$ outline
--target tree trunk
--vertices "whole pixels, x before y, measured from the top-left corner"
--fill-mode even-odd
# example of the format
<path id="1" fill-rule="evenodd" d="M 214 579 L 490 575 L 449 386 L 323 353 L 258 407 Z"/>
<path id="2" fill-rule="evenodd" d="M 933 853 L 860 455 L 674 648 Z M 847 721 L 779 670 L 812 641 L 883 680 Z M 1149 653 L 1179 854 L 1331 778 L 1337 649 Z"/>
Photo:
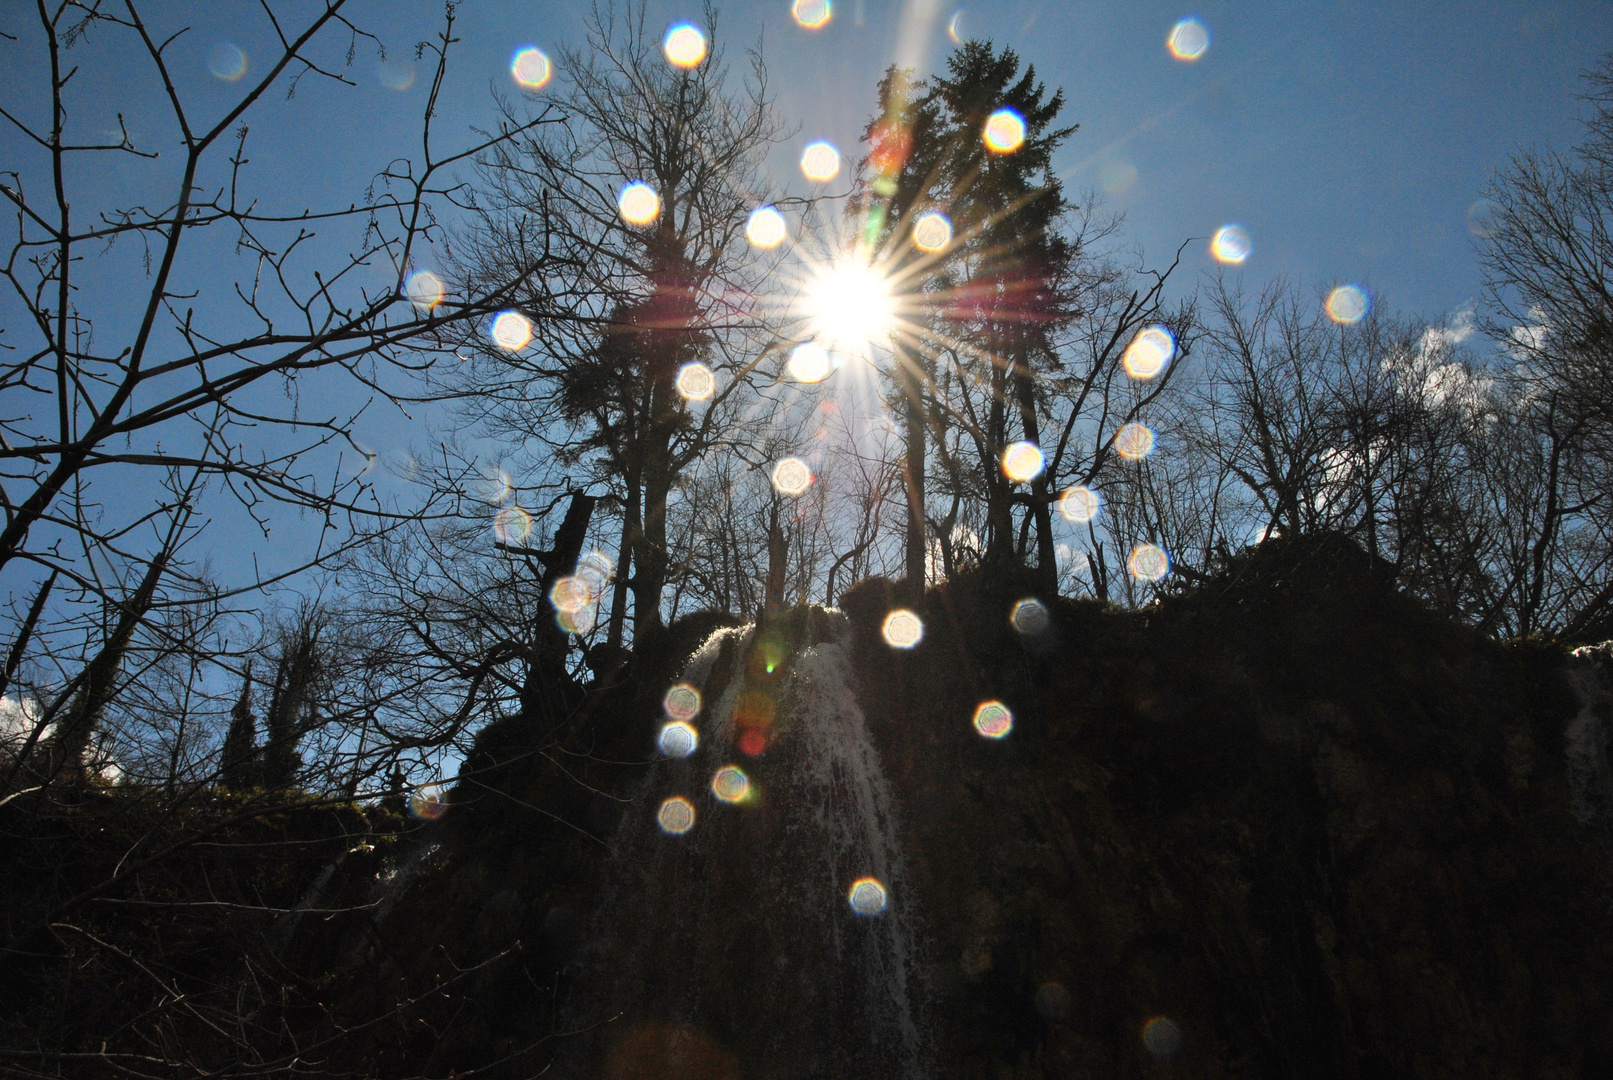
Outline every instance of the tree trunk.
<path id="1" fill-rule="evenodd" d="M 908 514 L 905 544 L 905 569 L 908 582 L 922 595 L 925 584 L 927 553 L 925 506 L 926 426 L 920 377 L 916 366 L 918 362 L 897 351 L 896 356 L 898 380 L 903 394 L 906 449 L 903 472 Z"/>
<path id="2" fill-rule="evenodd" d="M 1034 520 L 1037 540 L 1037 576 L 1043 588 L 1050 593 L 1057 592 L 1057 557 L 1051 517 L 1051 499 L 1048 474 L 1044 468 L 1031 482 L 1030 513 Z M 1025 440 L 1040 448 L 1041 442 L 1033 388 L 1028 371 L 1015 378 L 1017 396 Z"/>

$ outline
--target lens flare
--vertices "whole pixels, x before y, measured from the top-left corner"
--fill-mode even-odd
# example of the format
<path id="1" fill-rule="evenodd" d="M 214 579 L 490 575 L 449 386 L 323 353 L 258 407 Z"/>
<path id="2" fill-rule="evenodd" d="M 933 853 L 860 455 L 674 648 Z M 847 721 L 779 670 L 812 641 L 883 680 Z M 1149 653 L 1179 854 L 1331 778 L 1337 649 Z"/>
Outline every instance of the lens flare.
<path id="1" fill-rule="evenodd" d="M 698 362 L 692 362 L 680 368 L 677 380 L 677 388 L 681 396 L 690 401 L 705 401 L 713 395 L 715 384 L 714 373 L 705 365 Z"/>
<path id="2" fill-rule="evenodd" d="M 409 276 L 404 290 L 412 305 L 422 311 L 429 311 L 436 307 L 443 300 L 445 293 L 445 285 L 438 276 L 428 271 L 417 271 Z"/>
<path id="3" fill-rule="evenodd" d="M 1068 489 L 1063 493 L 1059 506 L 1061 514 L 1072 523 L 1083 524 L 1091 521 L 1098 513 L 1101 507 L 1101 501 L 1098 493 L 1084 486 L 1076 486 Z"/>
<path id="4" fill-rule="evenodd" d="M 737 766 L 729 765 L 718 770 L 714 776 L 711 785 L 712 792 L 719 800 L 728 803 L 736 803 L 746 798 L 750 790 L 750 781 L 744 772 Z"/>
<path id="5" fill-rule="evenodd" d="M 582 610 L 596 599 L 596 595 L 587 583 L 582 578 L 575 576 L 566 576 L 557 580 L 550 590 L 550 601 L 557 611 L 573 613 Z"/>
<path id="6" fill-rule="evenodd" d="M 677 721 L 689 721 L 699 714 L 703 705 L 699 690 L 687 683 L 678 683 L 669 689 L 663 700 L 663 707 L 668 716 Z"/>
<path id="7" fill-rule="evenodd" d="M 848 894 L 848 901 L 854 913 L 864 917 L 873 917 L 883 913 L 887 904 L 887 892 L 883 885 L 874 877 L 864 877 L 854 882 Z"/>
<path id="8" fill-rule="evenodd" d="M 657 815 L 658 826 L 669 835 L 683 835 L 693 827 L 695 820 L 695 809 L 688 800 L 680 796 L 673 796 L 662 802 Z"/>
<path id="9" fill-rule="evenodd" d="M 530 515 L 519 506 L 511 506 L 500 510 L 494 520 L 495 537 L 500 542 L 506 544 L 523 545 L 532 532 L 532 521 Z"/>
<path id="10" fill-rule="evenodd" d="M 912 649 L 922 640 L 924 629 L 922 621 L 914 612 L 906 609 L 898 609 L 889 613 L 882 626 L 882 635 L 886 643 L 892 647 L 902 649 Z"/>
<path id="11" fill-rule="evenodd" d="M 832 10 L 830 0 L 796 0 L 792 6 L 792 14 L 796 22 L 802 27 L 815 30 L 824 26 L 831 20 Z"/>
<path id="12" fill-rule="evenodd" d="M 1016 151 L 1025 141 L 1025 124 L 1023 119 L 1014 109 L 1004 108 L 992 113 L 985 126 L 983 135 L 986 146 L 995 153 L 1004 154 Z"/>
<path id="13" fill-rule="evenodd" d="M 965 13 L 964 9 L 959 9 L 954 14 L 948 24 L 948 36 L 954 44 L 961 45 L 967 40 L 963 20 Z"/>
<path id="14" fill-rule="evenodd" d="M 806 179 L 821 183 L 833 180 L 840 172 L 840 156 L 836 148 L 827 141 L 820 140 L 810 143 L 804 151 L 799 164 Z"/>
<path id="15" fill-rule="evenodd" d="M 1170 558 L 1164 550 L 1153 544 L 1142 544 L 1133 549 L 1128 560 L 1128 570 L 1135 579 L 1156 582 L 1167 576 L 1170 569 Z"/>
<path id="16" fill-rule="evenodd" d="M 696 27 L 689 23 L 681 23 L 670 28 L 664 40 L 664 52 L 669 62 L 678 68 L 691 69 L 699 65 L 707 56 L 707 42 L 704 34 Z"/>
<path id="17" fill-rule="evenodd" d="M 436 820 L 442 817 L 448 808 L 448 799 L 446 790 L 439 784 L 432 783 L 415 788 L 410 794 L 408 802 L 408 810 L 411 816 L 420 820 Z"/>
<path id="18" fill-rule="evenodd" d="M 1131 460 L 1137 460 L 1148 456 L 1155 447 L 1155 433 L 1147 425 L 1137 422 L 1125 424 L 1114 436 L 1114 447 L 1122 457 Z"/>
<path id="19" fill-rule="evenodd" d="M 1171 1058 L 1176 1056 L 1182 1048 L 1182 1034 L 1180 1028 L 1172 1021 L 1164 1017 L 1154 1017 L 1146 1022 L 1143 1029 L 1143 1040 L 1146 1048 L 1151 1055 L 1157 1058 Z"/>
<path id="20" fill-rule="evenodd" d="M 505 311 L 496 316 L 493 322 L 490 335 L 494 344 L 507 351 L 515 352 L 527 347 L 533 336 L 531 323 L 524 315 L 514 311 Z"/>
<path id="21" fill-rule="evenodd" d="M 1248 234 L 1240 225 L 1226 225 L 1216 231 L 1211 244 L 1211 253 L 1216 260 L 1224 264 L 1237 265 L 1242 264 L 1252 252 L 1252 242 Z"/>
<path id="22" fill-rule="evenodd" d="M 1011 610 L 1010 619 L 1011 624 L 1018 633 L 1028 636 L 1038 635 L 1046 631 L 1051 623 L 1051 617 L 1046 607 L 1038 600 L 1032 598 L 1018 601 Z"/>
<path id="23" fill-rule="evenodd" d="M 1011 443 L 1004 451 L 1001 458 L 1001 465 L 1004 475 L 1017 484 L 1031 481 L 1042 473 L 1044 466 L 1044 456 L 1036 444 L 1026 441 Z"/>
<path id="24" fill-rule="evenodd" d="M 975 712 L 972 724 L 981 736 L 992 739 L 1002 739 L 1011 731 L 1013 724 L 1012 712 L 1001 702 L 993 700 L 982 703 Z"/>
<path id="25" fill-rule="evenodd" d="M 1135 379 L 1147 381 L 1159 375 L 1175 354 L 1175 340 L 1170 330 L 1157 324 L 1141 331 L 1128 346 L 1123 357 L 1123 364 L 1128 374 Z"/>
<path id="26" fill-rule="evenodd" d="M 930 212 L 919 217 L 915 223 L 912 234 L 915 245 L 922 250 L 928 252 L 938 252 L 946 248 L 952 240 L 952 225 L 945 215 L 938 212 Z"/>
<path id="27" fill-rule="evenodd" d="M 660 215 L 661 202 L 657 193 L 645 183 L 636 181 L 624 186 L 618 198 L 618 208 L 622 218 L 630 224 L 640 226 L 650 224 Z"/>
<path id="28" fill-rule="evenodd" d="M 698 732 L 692 725 L 684 721 L 674 720 L 663 725 L 658 736 L 657 743 L 659 750 L 668 758 L 684 758 L 690 756 L 698 747 Z"/>
<path id="29" fill-rule="evenodd" d="M 801 495 L 807 490 L 812 481 L 811 471 L 806 463 L 796 458 L 787 458 L 778 462 L 773 470 L 771 479 L 773 487 L 780 493 L 792 497 Z"/>
<path id="30" fill-rule="evenodd" d="M 605 588 L 613 577 L 614 563 L 610 556 L 601 551 L 595 550 L 583 554 L 579 558 L 574 575 L 587 586 L 595 597 L 602 596 Z"/>
<path id="31" fill-rule="evenodd" d="M 761 249 L 771 249 L 776 247 L 786 239 L 788 231 L 786 222 L 782 214 L 772 206 L 762 206 L 753 211 L 749 216 L 746 229 L 746 235 L 750 244 Z"/>
<path id="32" fill-rule="evenodd" d="M 828 352 L 814 340 L 797 345 L 791 352 L 787 367 L 790 376 L 798 382 L 813 384 L 825 381 L 833 371 L 833 362 Z"/>
<path id="33" fill-rule="evenodd" d="M 1333 289 L 1327 298 L 1326 307 L 1328 315 L 1334 322 L 1344 325 L 1352 325 L 1364 318 L 1370 309 L 1370 297 L 1364 289 L 1354 284 L 1347 284 Z"/>
<path id="34" fill-rule="evenodd" d="M 230 82 L 238 81 L 247 71 L 247 56 L 237 45 L 227 41 L 215 44 L 209 53 L 208 66 L 210 72 L 219 79 Z"/>
<path id="35" fill-rule="evenodd" d="M 1210 43 L 1210 36 L 1206 27 L 1195 18 L 1186 18 L 1175 24 L 1167 40 L 1167 48 L 1176 59 L 1184 61 L 1194 61 L 1204 54 Z"/>
<path id="36" fill-rule="evenodd" d="M 548 57 L 540 50 L 534 47 L 528 47 L 515 52 L 511 65 L 511 74 L 515 81 L 525 89 L 536 90 L 541 88 L 549 82 L 553 73 L 552 65 Z"/>
<path id="37" fill-rule="evenodd" d="M 803 306 L 816 337 L 832 348 L 863 355 L 873 343 L 887 341 L 896 325 L 896 309 L 889 279 L 867 263 L 850 257 L 823 268 L 812 277 L 804 291 Z"/>
<path id="38" fill-rule="evenodd" d="M 596 610 L 591 607 L 586 606 L 573 611 L 557 611 L 555 615 L 556 624 L 567 634 L 585 635 L 592 631 L 597 623 Z"/>

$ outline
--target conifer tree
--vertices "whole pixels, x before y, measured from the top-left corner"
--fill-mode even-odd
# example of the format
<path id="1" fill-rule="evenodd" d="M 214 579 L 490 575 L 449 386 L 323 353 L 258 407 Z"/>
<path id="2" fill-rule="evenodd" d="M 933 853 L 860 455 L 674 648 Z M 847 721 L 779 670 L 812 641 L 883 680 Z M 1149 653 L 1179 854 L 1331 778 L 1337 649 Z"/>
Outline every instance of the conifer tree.
<path id="1" fill-rule="evenodd" d="M 251 662 L 249 661 L 244 675 L 241 693 L 232 709 L 230 722 L 222 748 L 221 778 L 225 786 L 233 790 L 242 790 L 255 785 L 258 771 L 256 736 L 256 720 L 252 711 L 252 691 Z"/>

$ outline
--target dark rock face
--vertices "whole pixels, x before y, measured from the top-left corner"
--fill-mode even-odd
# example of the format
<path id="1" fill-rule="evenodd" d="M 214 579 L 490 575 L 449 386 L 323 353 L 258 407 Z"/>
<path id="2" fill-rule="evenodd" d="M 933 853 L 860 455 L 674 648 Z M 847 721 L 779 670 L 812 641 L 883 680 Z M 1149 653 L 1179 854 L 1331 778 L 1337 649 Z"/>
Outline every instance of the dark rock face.
<path id="1" fill-rule="evenodd" d="M 1328 540 L 1265 544 L 1196 592 L 1140 614 L 1042 596 L 1048 619 L 1009 621 L 1034 584 L 1001 574 L 958 579 L 915 602 L 925 636 L 912 651 L 890 649 L 879 630 L 900 592 L 886 582 L 864 583 L 844 598 L 851 634 L 844 647 L 870 743 L 890 788 L 904 869 L 899 899 L 916 919 L 912 999 L 929 1075 L 961 1078 L 1613 1076 L 1613 926 L 1604 678 L 1594 660 L 1531 645 L 1502 647 L 1427 614 L 1383 585 L 1381 570 L 1355 547 Z M 788 868 L 800 864 L 802 885 L 854 873 L 857 859 L 773 811 L 721 820 L 707 799 L 682 846 L 649 846 L 644 817 L 669 795 L 711 780 L 688 763 L 651 761 L 658 713 L 593 706 L 591 757 L 564 761 L 598 796 L 504 748 L 509 766 L 456 793 L 434 870 L 420 872 L 375 933 L 378 969 L 350 972 L 345 985 L 419 990 L 523 941 L 519 956 L 447 983 L 428 1027 L 410 1026 L 410 1049 L 377 1059 L 383 1072 L 470 1070 L 533 1074 L 560 1048 L 560 1075 L 770 1078 L 826 1074 L 782 1064 L 773 1031 L 838 1030 L 868 1041 L 831 1056 L 867 1076 L 900 1076 L 910 1059 L 882 1044 L 892 1027 L 852 1022 L 873 1008 L 867 978 L 847 993 L 843 970 L 886 956 L 847 921 L 837 956 L 813 954 L 823 936 L 795 932 Z M 798 780 L 799 759 L 768 749 L 753 770 L 777 801 L 816 805 L 824 790 Z M 1012 710 L 1012 731 L 985 739 L 971 723 L 978 705 L 995 699 Z M 528 806 L 587 825 L 588 799 L 598 799 L 619 828 L 561 826 Z M 567 1038 L 615 994 L 624 1019 Z M 723 847 L 755 855 L 756 872 L 706 856 Z M 826 637 L 813 629 L 785 650 L 792 656 Z"/>

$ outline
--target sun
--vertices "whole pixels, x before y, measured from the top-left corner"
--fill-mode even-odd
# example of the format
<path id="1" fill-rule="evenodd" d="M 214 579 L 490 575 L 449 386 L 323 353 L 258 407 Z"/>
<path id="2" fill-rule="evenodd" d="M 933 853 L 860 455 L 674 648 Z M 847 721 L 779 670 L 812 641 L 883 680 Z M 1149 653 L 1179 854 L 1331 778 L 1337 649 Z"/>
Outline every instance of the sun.
<path id="1" fill-rule="evenodd" d="M 813 275 L 806 284 L 803 301 L 806 315 L 817 340 L 832 350 L 865 356 L 873 345 L 887 343 L 897 324 L 896 306 L 889 278 L 875 267 L 855 258 L 845 258 L 829 264 Z"/>

